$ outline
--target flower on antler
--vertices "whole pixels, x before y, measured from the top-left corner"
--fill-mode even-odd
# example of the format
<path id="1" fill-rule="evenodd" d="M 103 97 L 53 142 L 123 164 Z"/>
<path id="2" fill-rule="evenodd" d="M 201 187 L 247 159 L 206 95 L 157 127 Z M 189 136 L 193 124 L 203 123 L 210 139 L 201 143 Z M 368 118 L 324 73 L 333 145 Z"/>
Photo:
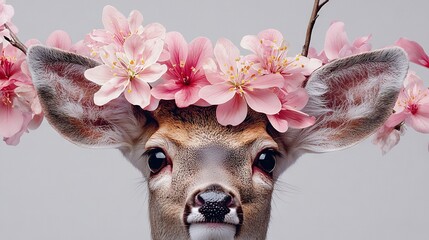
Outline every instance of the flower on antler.
<path id="1" fill-rule="evenodd" d="M 235 126 L 243 122 L 247 114 L 247 106 L 256 111 L 267 114 L 277 114 L 281 109 L 281 103 L 277 95 L 270 89 L 276 87 L 281 88 L 284 84 L 284 78 L 279 74 L 272 74 L 262 75 L 252 67 L 253 63 L 247 61 L 240 56 L 238 48 L 231 42 L 226 39 L 220 39 L 217 43 L 214 49 L 214 54 L 218 64 L 211 60 L 204 68 L 208 81 L 212 84 L 202 88 L 200 92 L 200 97 L 212 105 L 217 105 L 216 114 L 218 122 L 223 125 L 231 125 Z"/>
<path id="2" fill-rule="evenodd" d="M 161 82 L 152 88 L 152 95 L 159 99 L 171 100 L 174 99 L 178 107 L 187 107 L 192 104 L 196 104 L 200 99 L 199 92 L 202 87 L 210 84 L 207 80 L 202 67 L 203 63 L 209 58 L 212 57 L 213 48 L 211 42 L 207 38 L 201 37 L 195 39 L 188 45 L 182 35 L 177 32 L 171 32 L 166 35 L 165 45 L 166 49 L 170 56 L 169 60 L 163 63 L 167 65 L 168 69 Z"/>
<path id="3" fill-rule="evenodd" d="M 118 97 L 124 92 L 125 97 L 131 104 L 138 105 L 142 108 L 145 108 L 151 104 L 151 96 L 149 83 L 155 82 L 167 71 L 167 67 L 158 63 L 157 62 L 163 49 L 163 41 L 160 39 L 145 40 L 141 36 L 133 35 L 125 40 L 124 45 L 124 52 L 118 52 L 114 45 L 109 45 L 102 48 L 101 60 L 105 63 L 94 68 L 85 71 L 85 77 L 89 80 L 101 86 L 100 90 L 94 94 L 94 100 L 96 105 L 103 105 Z"/>

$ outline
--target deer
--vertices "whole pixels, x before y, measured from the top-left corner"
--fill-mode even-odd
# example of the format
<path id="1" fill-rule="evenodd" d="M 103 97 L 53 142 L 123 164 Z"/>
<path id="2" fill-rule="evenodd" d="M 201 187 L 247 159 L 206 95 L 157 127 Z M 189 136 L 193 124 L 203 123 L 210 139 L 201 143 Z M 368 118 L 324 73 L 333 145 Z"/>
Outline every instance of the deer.
<path id="1" fill-rule="evenodd" d="M 194 106 L 179 108 L 171 101 L 161 101 L 157 110 L 149 111 L 130 104 L 122 96 L 102 106 L 95 105 L 93 97 L 100 87 L 85 77 L 85 71 L 101 64 L 97 61 L 81 55 L 54 48 L 37 45 L 26 49 L 28 66 L 45 116 L 54 129 L 71 142 L 87 148 L 116 148 L 146 178 L 149 191 L 149 214 L 152 239 L 265 239 L 270 219 L 271 199 L 276 182 L 285 171 L 305 153 L 321 153 L 345 149 L 357 144 L 378 130 L 391 114 L 403 82 L 407 74 L 409 61 L 405 52 L 397 47 L 363 53 L 335 60 L 314 71 L 304 83 L 310 99 L 303 111 L 316 118 L 315 124 L 305 129 L 291 129 L 284 133 L 275 131 L 264 114 L 249 110 L 244 122 L 236 126 L 223 126 L 216 119 L 216 109 L 213 105 L 208 107 Z M 317 0 L 310 25 L 314 25 L 318 10 L 323 6 Z M 312 30 L 307 36 L 305 54 Z"/>
<path id="2" fill-rule="evenodd" d="M 309 78 L 305 86 L 311 98 L 304 110 L 316 118 L 316 123 L 311 127 L 282 134 L 273 130 L 264 115 L 250 111 L 244 122 L 237 126 L 222 126 L 216 120 L 214 107 L 197 107 L 179 108 L 169 101 L 163 101 L 157 110 L 150 112 L 129 104 L 124 104 L 124 98 L 119 98 L 103 106 L 94 105 L 92 96 L 99 87 L 85 78 L 84 71 L 100 64 L 86 57 L 56 49 L 40 46 L 34 46 L 28 49 L 28 63 L 43 109 L 50 124 L 65 138 L 83 147 L 104 147 L 117 148 L 140 171 L 147 181 L 149 192 L 149 207 L 152 239 L 265 239 L 270 216 L 270 203 L 275 183 L 279 176 L 304 153 L 322 153 L 347 148 L 363 140 L 377 130 L 390 115 L 408 68 L 407 55 L 399 48 L 390 48 L 356 55 L 334 61 L 319 68 Z"/>

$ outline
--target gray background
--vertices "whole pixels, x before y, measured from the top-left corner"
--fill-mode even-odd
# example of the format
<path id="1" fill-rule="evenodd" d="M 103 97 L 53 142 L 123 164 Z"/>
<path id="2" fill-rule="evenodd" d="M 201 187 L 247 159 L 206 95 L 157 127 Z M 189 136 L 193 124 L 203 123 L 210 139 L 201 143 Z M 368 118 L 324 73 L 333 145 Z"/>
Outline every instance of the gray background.
<path id="1" fill-rule="evenodd" d="M 284 174 L 276 188 L 268 239 L 328 239 L 332 240 L 355 239 L 429 239 L 429 155 L 428 150 L 429 136 L 416 133 L 410 129 L 398 146 L 385 156 L 369 140 L 344 151 L 319 155 L 307 155 L 302 158 Z M 83 149 L 65 141 L 45 121 L 41 128 L 23 136 L 21 144 L 16 148 L 0 143 L 0 240 L 36 239 L 40 240 L 105 239 L 149 239 L 147 208 L 147 194 L 144 182 L 138 171 L 125 161 L 118 151 Z M 282 31 L 291 46 L 291 54 L 300 52 L 313 0 L 302 0 L 230 1 L 226 0 L 208 1 L 197 0 L 187 1 L 134 1 L 130 0 L 94 1 L 85 0 L 59 1 L 40 0 L 36 1 L 10 0 L 16 11 L 14 21 L 20 29 L 19 36 L 24 40 L 34 37 L 44 41 L 52 30 L 65 29 L 76 42 L 92 29 L 101 27 L 101 12 L 104 5 L 111 4 L 127 15 L 131 9 L 139 9 L 145 17 L 145 23 L 160 22 L 170 31 L 175 30 L 182 32 L 188 41 L 199 35 L 207 36 L 214 41 L 224 35 L 238 45 L 242 35 L 255 34 L 266 28 L 276 28 Z M 419 42 L 429 51 L 427 1 L 359 0 L 333 0 L 322 12 L 314 33 L 313 44 L 320 50 L 323 45 L 324 35 L 330 23 L 335 20 L 345 21 L 350 40 L 371 33 L 375 38 L 371 41 L 376 48 L 391 44 L 401 36 L 406 36 Z M 418 74 L 429 84 L 429 70 L 413 65 Z"/>

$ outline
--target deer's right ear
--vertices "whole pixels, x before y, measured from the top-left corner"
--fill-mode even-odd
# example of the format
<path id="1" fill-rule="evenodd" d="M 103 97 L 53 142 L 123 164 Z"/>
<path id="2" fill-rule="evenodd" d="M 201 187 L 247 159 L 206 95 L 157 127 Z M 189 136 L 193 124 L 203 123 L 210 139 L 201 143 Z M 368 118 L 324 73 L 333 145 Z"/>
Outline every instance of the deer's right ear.
<path id="1" fill-rule="evenodd" d="M 34 85 L 38 93 L 39 98 L 46 117 L 52 126 L 67 139 L 76 144 L 89 147 L 122 147 L 132 144 L 137 138 L 141 136 L 146 120 L 142 110 L 134 107 L 123 98 L 116 99 L 103 106 L 98 106 L 94 104 L 93 94 L 101 87 L 84 78 L 84 71 L 100 64 L 98 62 L 82 56 L 56 49 L 39 46 L 33 46 L 28 50 L 27 59 Z"/>
<path id="2" fill-rule="evenodd" d="M 308 104 L 302 111 L 316 117 L 316 122 L 313 126 L 300 130 L 292 129 L 284 134 L 282 138 L 288 151 L 292 156 L 291 162 L 304 152 L 314 152 L 318 153 L 339 150 L 349 147 L 361 141 L 376 131 L 386 120 L 392 114 L 392 110 L 407 73 L 409 62 L 404 51 L 399 48 L 390 48 L 361 54 L 337 60 L 327 64 L 314 72 L 309 79 L 306 87 L 310 98 Z"/>

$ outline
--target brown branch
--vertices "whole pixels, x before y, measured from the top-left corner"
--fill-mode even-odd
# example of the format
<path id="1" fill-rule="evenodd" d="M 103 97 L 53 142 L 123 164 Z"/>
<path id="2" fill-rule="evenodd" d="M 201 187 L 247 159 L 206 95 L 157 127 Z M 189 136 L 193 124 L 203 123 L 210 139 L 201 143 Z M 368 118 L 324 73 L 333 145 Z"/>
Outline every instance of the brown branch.
<path id="1" fill-rule="evenodd" d="M 17 36 L 10 28 L 7 24 L 4 24 L 4 27 L 9 30 L 10 39 L 9 37 L 5 36 L 4 37 L 11 45 L 17 48 L 23 52 L 25 55 L 27 52 L 27 47 L 21 42 Z"/>
<path id="2" fill-rule="evenodd" d="M 321 3 L 320 4 L 320 0 L 315 0 L 313 7 L 312 15 L 311 16 L 308 25 L 306 35 L 305 43 L 303 47 L 301 55 L 303 56 L 307 56 L 308 54 L 309 49 L 310 45 L 312 32 L 316 21 L 319 16 L 318 14 L 319 12 L 323 7 L 323 6 L 329 2 L 329 0 L 326 0 Z"/>

